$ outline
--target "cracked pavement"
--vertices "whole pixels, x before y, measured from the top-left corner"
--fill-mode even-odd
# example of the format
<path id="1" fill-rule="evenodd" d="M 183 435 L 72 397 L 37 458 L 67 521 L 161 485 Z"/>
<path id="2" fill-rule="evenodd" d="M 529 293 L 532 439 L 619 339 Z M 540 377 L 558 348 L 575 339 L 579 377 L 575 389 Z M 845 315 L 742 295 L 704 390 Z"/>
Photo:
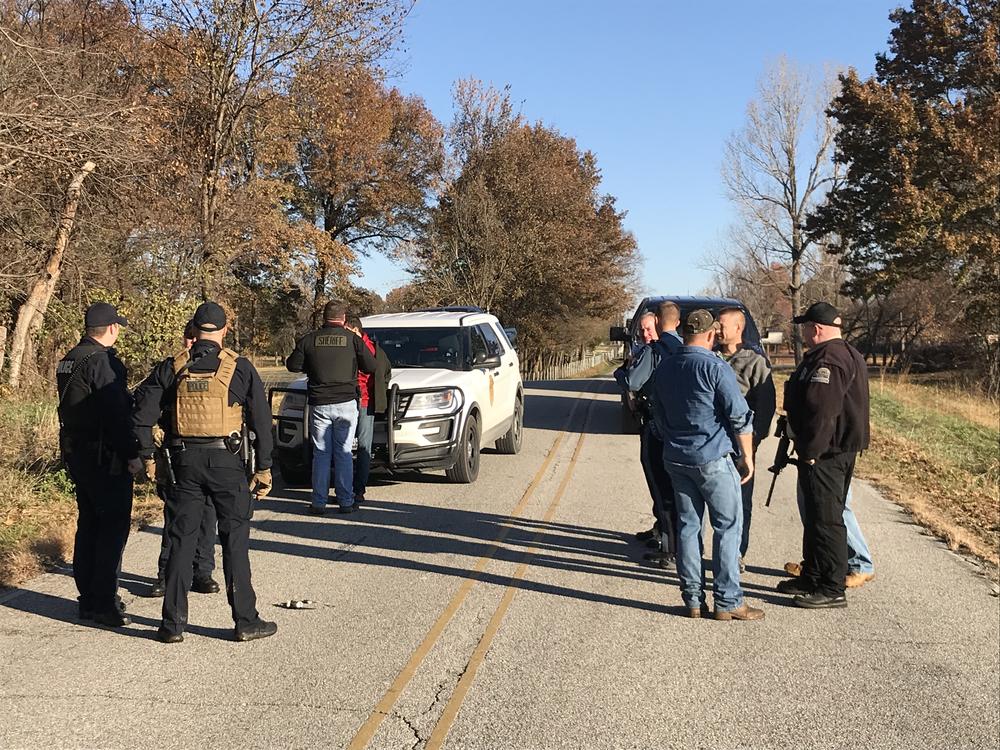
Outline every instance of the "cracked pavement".
<path id="1" fill-rule="evenodd" d="M 794 502 L 794 468 L 781 475 L 771 508 L 763 508 L 769 475 L 759 481 L 745 587 L 749 601 L 767 612 L 760 624 L 685 620 L 674 575 L 640 563 L 644 549 L 631 536 L 651 522 L 635 436 L 618 435 L 618 403 L 611 380 L 529 384 L 524 449 L 517 457 L 485 453 L 477 484 L 447 485 L 441 473 L 376 478 L 360 513 L 317 519 L 306 514 L 307 491 L 280 487 L 256 509 L 251 540 L 253 579 L 262 616 L 280 624 L 276 637 L 245 644 L 232 642 L 232 624 L 224 594 L 190 596 L 190 627 L 182 644 L 164 645 L 154 640 L 161 600 L 142 597 L 155 573 L 159 527 L 133 532 L 123 561 L 122 594 L 134 624 L 114 632 L 77 621 L 74 583 L 66 570 L 49 573 L 0 596 L 0 748 L 346 748 L 464 583 L 475 580 L 367 743 L 372 748 L 423 748 L 432 736 L 509 585 L 515 593 L 443 744 L 455 748 L 994 748 L 1000 735 L 1000 603 L 976 567 L 912 524 L 906 514 L 862 482 L 855 483 L 857 512 L 876 559 L 877 580 L 850 595 L 847 610 L 814 612 L 797 609 L 773 589 L 785 561 L 797 558 L 801 535 Z M 511 515 L 560 434 L 575 403 L 579 410 L 519 517 Z M 551 521 L 541 521 L 568 469 L 580 434 L 586 439 Z M 312 610 L 285 610 L 271 605 L 290 599 L 312 599 L 324 605 Z M 535 548 L 523 580 L 510 581 L 529 548 Z M 759 453 L 765 466 L 774 446 L 766 444 Z M 491 544 L 505 528 L 507 535 L 496 551 Z M 593 404 L 579 392 L 598 389 Z"/>

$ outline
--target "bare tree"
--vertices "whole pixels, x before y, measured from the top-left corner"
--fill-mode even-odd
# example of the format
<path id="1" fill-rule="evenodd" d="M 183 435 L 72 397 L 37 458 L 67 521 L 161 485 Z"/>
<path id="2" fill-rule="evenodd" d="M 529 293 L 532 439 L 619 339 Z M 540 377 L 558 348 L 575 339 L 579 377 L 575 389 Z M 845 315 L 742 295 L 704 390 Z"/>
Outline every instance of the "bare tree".
<path id="1" fill-rule="evenodd" d="M 17 310 L 10 343 L 8 382 L 15 388 L 21 383 L 24 366 L 34 336 L 42 327 L 49 304 L 60 281 L 84 188 L 100 178 L 114 192 L 114 183 L 130 180 L 136 153 L 137 120 L 145 108 L 135 100 L 132 77 L 121 68 L 119 52 L 130 40 L 127 18 L 113 8 L 97 4 L 78 7 L 70 3 L 46 5 L 24 2 L 0 8 L 0 127 L 0 245 L 4 259 L 0 286 Z"/>
<path id="2" fill-rule="evenodd" d="M 741 223 L 735 236 L 740 253 L 761 269 L 770 269 L 776 263 L 789 266 L 788 295 L 793 316 L 802 311 L 802 288 L 810 251 L 819 249 L 805 230 L 805 222 L 810 212 L 838 181 L 838 170 L 831 158 L 835 127 L 824 111 L 832 96 L 834 79 L 831 75 L 817 85 L 808 73 L 781 57 L 759 80 L 757 95 L 747 106 L 746 124 L 727 141 L 722 173 L 729 196 L 740 209 Z M 796 328 L 792 330 L 796 363 L 801 359 L 802 345 Z"/>

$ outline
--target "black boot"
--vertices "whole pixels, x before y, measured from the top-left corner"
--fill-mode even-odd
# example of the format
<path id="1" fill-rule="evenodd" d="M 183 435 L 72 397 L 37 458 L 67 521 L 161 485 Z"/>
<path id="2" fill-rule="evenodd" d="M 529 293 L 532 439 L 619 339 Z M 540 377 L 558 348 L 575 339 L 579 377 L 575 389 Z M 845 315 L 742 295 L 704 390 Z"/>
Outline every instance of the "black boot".
<path id="1" fill-rule="evenodd" d="M 796 606 L 813 609 L 834 608 L 840 608 L 847 607 L 847 600 L 845 595 L 831 596 L 816 592 L 795 596 L 793 600 Z"/>
<path id="2" fill-rule="evenodd" d="M 195 577 L 192 584 L 191 591 L 203 594 L 212 594 L 220 591 L 220 586 L 210 575 L 207 577 Z"/>
<path id="3" fill-rule="evenodd" d="M 277 627 L 276 623 L 259 619 L 255 622 L 242 628 L 238 626 L 235 629 L 235 638 L 237 641 L 244 642 L 268 637 L 277 633 Z"/>
<path id="4" fill-rule="evenodd" d="M 117 607 L 109 611 L 95 612 L 90 619 L 98 624 L 111 627 L 121 627 L 131 624 L 131 618 Z"/>

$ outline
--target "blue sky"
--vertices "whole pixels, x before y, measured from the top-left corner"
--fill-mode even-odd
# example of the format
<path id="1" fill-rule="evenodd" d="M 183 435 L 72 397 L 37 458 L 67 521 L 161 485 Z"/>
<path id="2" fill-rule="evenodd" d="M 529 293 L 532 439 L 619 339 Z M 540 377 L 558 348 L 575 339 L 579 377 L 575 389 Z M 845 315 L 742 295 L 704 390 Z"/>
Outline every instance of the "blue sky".
<path id="1" fill-rule="evenodd" d="M 422 96 L 437 118 L 447 124 L 452 118 L 451 89 L 457 79 L 473 76 L 500 87 L 508 83 L 528 120 L 539 120 L 576 139 L 579 147 L 594 152 L 603 175 L 603 191 L 615 195 L 644 258 L 644 289 L 658 293 L 695 293 L 708 284 L 711 273 L 699 267 L 705 255 L 721 246 L 735 214 L 720 179 L 723 143 L 743 123 L 745 108 L 765 67 L 782 54 L 804 66 L 855 66 L 864 76 L 873 72 L 875 52 L 885 50 L 891 25 L 887 14 L 901 3 L 876 0 L 758 0 L 747 2 L 548 0 L 419 0 L 406 25 L 403 51 L 397 64 L 401 72 L 392 83 L 405 92 Z M 407 279 L 405 271 L 382 257 L 362 259 L 360 284 L 384 293 Z"/>

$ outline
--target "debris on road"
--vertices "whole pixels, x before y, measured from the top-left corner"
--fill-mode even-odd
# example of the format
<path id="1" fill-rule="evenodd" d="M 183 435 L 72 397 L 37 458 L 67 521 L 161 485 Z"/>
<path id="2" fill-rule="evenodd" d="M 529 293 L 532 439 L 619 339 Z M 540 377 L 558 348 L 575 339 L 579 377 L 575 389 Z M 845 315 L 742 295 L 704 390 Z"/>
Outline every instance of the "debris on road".
<path id="1" fill-rule="evenodd" d="M 272 606 L 288 609 L 297 609 L 301 610 L 308 609 L 315 609 L 317 602 L 306 599 L 300 600 L 296 599 L 293 599 L 277 603 Z"/>

